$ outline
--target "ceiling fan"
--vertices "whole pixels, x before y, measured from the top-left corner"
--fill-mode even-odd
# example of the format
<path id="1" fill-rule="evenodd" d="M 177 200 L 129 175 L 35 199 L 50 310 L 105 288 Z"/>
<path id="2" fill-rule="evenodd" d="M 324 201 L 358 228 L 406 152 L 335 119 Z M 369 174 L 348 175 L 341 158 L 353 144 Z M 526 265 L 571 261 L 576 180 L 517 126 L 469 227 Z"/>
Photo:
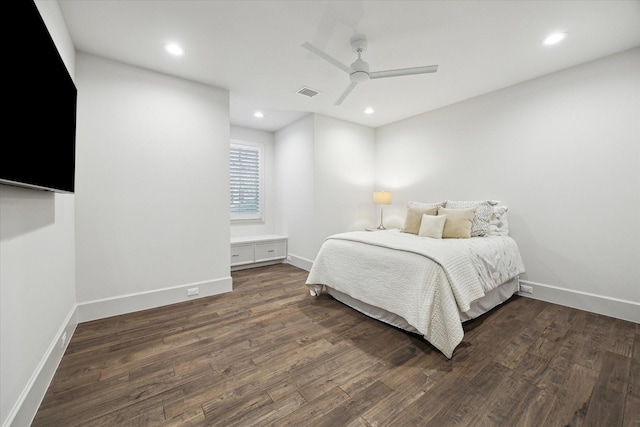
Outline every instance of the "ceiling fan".
<path id="1" fill-rule="evenodd" d="M 353 52 L 357 53 L 357 59 L 349 66 L 342 63 L 325 52 L 308 42 L 304 43 L 302 46 L 337 67 L 349 74 L 351 82 L 335 103 L 335 105 L 340 105 L 356 86 L 359 83 L 372 79 L 420 74 L 433 73 L 437 71 L 439 65 L 435 65 L 398 69 L 370 72 L 368 63 L 361 58 L 361 54 L 367 50 L 367 40 L 365 36 L 361 34 L 355 34 L 350 40 Z"/>

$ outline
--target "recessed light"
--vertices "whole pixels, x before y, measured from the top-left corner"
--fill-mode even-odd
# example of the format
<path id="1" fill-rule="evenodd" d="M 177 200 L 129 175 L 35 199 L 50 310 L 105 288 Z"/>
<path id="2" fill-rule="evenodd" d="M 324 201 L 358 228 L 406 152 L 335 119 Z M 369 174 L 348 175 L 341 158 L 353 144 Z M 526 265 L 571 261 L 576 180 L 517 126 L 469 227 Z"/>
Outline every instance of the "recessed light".
<path id="1" fill-rule="evenodd" d="M 365 115 L 366 114 L 372 114 L 376 111 L 373 108 L 369 107 L 364 110 Z"/>
<path id="2" fill-rule="evenodd" d="M 184 54 L 184 49 L 179 45 L 175 43 L 169 43 L 165 45 L 165 50 L 171 54 L 174 55 L 179 56 Z"/>
<path id="3" fill-rule="evenodd" d="M 542 42 L 542 44 L 547 46 L 556 44 L 560 42 L 566 38 L 568 34 L 565 32 L 557 32 L 551 34 L 545 38 Z"/>
<path id="4" fill-rule="evenodd" d="M 257 111 L 254 113 L 254 117 L 259 118 L 263 118 L 264 116 L 264 115 L 261 111 Z"/>

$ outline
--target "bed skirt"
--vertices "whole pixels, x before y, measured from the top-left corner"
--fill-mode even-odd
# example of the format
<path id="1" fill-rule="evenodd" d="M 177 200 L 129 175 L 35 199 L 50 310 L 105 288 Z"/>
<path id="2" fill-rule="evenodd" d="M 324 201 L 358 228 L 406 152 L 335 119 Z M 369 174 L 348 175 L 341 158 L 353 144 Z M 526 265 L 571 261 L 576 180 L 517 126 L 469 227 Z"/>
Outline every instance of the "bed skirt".
<path id="1" fill-rule="evenodd" d="M 331 288 L 325 285 L 326 292 L 335 299 L 356 310 L 368 316 L 383 322 L 407 331 L 420 334 L 416 329 L 412 326 L 402 317 L 390 312 L 355 299 L 346 294 Z M 483 297 L 472 302 L 470 310 L 463 313 L 459 313 L 461 322 L 465 322 L 480 316 L 506 301 L 514 295 L 519 289 L 519 276 L 492 290 Z"/>

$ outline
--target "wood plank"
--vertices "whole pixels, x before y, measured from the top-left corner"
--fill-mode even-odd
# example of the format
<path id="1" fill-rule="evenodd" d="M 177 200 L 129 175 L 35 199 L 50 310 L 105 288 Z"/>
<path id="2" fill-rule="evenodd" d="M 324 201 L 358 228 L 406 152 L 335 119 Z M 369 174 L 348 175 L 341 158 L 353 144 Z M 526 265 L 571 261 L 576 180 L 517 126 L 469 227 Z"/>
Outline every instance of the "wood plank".
<path id="1" fill-rule="evenodd" d="M 566 336 L 565 340 L 557 343 L 561 346 L 555 345 L 555 354 L 550 358 L 549 362 L 537 378 L 535 383 L 537 388 L 555 393 L 562 388 L 569 372 L 569 368 L 573 362 L 576 350 L 582 342 L 583 336 L 576 333 L 571 333 Z"/>
<path id="2" fill-rule="evenodd" d="M 629 377 L 629 394 L 634 397 L 640 399 L 640 324 L 636 324 L 635 327 L 634 339 Z"/>
<path id="3" fill-rule="evenodd" d="M 610 426 L 621 425 L 623 420 L 624 408 L 628 387 L 629 370 L 631 363 L 630 357 L 627 357 L 608 351 L 603 356 L 602 368 L 599 374 L 585 419 L 585 423 L 589 425 L 605 425 Z"/>
<path id="4" fill-rule="evenodd" d="M 506 416 L 503 425 L 512 426 L 520 425 L 521 426 L 543 426 L 555 401 L 555 394 L 542 390 L 538 390 L 534 387 L 527 387 L 523 392 L 521 397 Z"/>
<path id="5" fill-rule="evenodd" d="M 300 407 L 294 411 L 278 420 L 274 421 L 273 426 L 292 426 L 296 427 L 305 425 L 309 425 L 310 421 L 313 420 L 313 425 L 318 427 L 323 426 L 333 426 L 331 418 L 326 418 L 326 414 L 330 412 L 332 408 L 340 406 L 344 401 L 349 399 L 348 395 L 338 387 L 333 388 L 319 398 Z"/>
<path id="6" fill-rule="evenodd" d="M 375 406 L 380 399 L 393 393 L 393 390 L 381 382 L 377 381 L 367 387 L 352 395 L 340 404 L 330 409 L 323 415 L 322 420 L 326 425 L 337 426 L 347 425 L 361 418 L 360 414 L 370 408 Z"/>
<path id="7" fill-rule="evenodd" d="M 257 409 L 253 407 L 251 411 L 247 411 L 236 418 L 233 424 L 241 427 L 253 425 L 270 425 L 276 421 L 287 416 L 302 407 L 307 403 L 301 395 L 296 392 L 277 401 L 273 401 L 269 404 L 265 405 Z"/>
<path id="8" fill-rule="evenodd" d="M 557 393 L 555 402 L 549 413 L 545 422 L 549 425 L 563 425 L 580 426 L 584 424 L 584 419 L 590 404 L 593 390 L 597 381 L 598 372 L 574 362 L 570 367 L 564 386 Z"/>
<path id="9" fill-rule="evenodd" d="M 607 346 L 609 351 L 631 358 L 633 353 L 636 326 L 634 323 L 625 321 L 618 319 L 614 319 L 613 332 L 610 337 L 610 344 Z"/>
<path id="10" fill-rule="evenodd" d="M 591 398 L 584 420 L 584 425 L 605 426 L 618 426 L 622 425 L 625 401 L 626 396 L 622 393 L 609 389 L 601 385 L 594 386 L 594 389 Z"/>
<path id="11" fill-rule="evenodd" d="M 456 398 L 456 405 L 445 405 L 431 417 L 422 415 L 420 419 L 420 423 L 428 423 L 432 425 L 465 426 L 470 424 L 477 419 L 477 415 L 481 408 L 485 406 L 485 397 L 491 395 L 501 384 L 505 375 L 510 375 L 510 370 L 499 364 L 494 363 L 488 365 L 480 372 L 475 377 L 467 386 L 460 390 Z"/>
<path id="12" fill-rule="evenodd" d="M 630 394 L 626 396 L 625 409 L 623 423 L 623 427 L 640 427 L 640 399 Z"/>
<path id="13" fill-rule="evenodd" d="M 584 366 L 596 370 L 600 369 L 604 352 L 609 349 L 610 341 L 610 337 L 612 334 L 615 322 L 613 318 L 598 315 L 594 313 L 587 313 L 587 324 L 585 334 L 586 338 L 581 347 L 577 352 L 575 361 Z"/>
<path id="14" fill-rule="evenodd" d="M 376 404 L 361 414 L 361 416 L 368 424 L 372 426 L 393 425 L 393 420 L 399 417 L 401 414 L 411 410 L 415 402 L 422 398 L 431 388 L 435 386 L 435 383 L 422 373 L 418 372 L 406 380 L 403 388 L 394 390 L 395 392 L 386 396 L 379 400 Z"/>

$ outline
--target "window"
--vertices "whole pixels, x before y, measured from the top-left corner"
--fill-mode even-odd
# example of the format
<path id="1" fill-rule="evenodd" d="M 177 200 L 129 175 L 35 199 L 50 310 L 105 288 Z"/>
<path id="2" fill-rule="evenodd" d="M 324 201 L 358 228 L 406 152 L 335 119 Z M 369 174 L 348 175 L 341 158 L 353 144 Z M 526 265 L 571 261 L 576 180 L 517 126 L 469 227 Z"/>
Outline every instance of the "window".
<path id="1" fill-rule="evenodd" d="M 230 147 L 230 208 L 231 220 L 262 220 L 263 204 L 263 161 L 262 146 L 258 144 L 232 141 Z"/>

